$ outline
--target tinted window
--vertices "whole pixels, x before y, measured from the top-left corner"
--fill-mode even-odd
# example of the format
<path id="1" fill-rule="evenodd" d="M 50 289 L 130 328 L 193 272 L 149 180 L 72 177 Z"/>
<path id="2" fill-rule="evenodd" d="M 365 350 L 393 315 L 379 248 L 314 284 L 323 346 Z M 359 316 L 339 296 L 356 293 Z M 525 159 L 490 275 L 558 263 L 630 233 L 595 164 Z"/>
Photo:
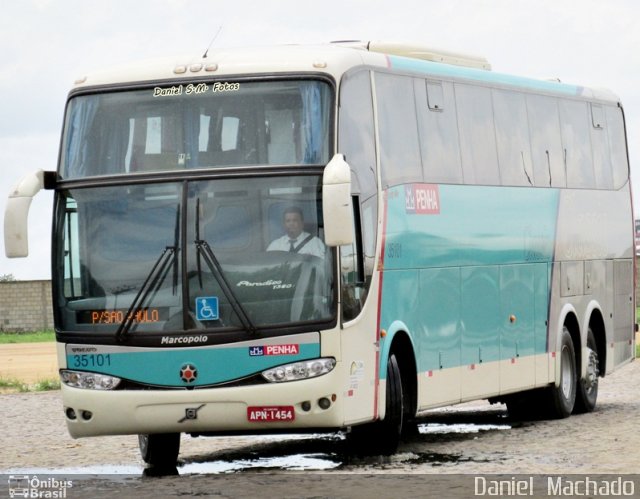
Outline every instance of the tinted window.
<path id="1" fill-rule="evenodd" d="M 376 192 L 376 158 L 373 111 L 370 78 L 369 72 L 358 72 L 343 79 L 340 92 L 339 129 L 339 152 L 345 155 L 346 160 L 350 166 L 355 177 L 354 187 L 357 185 L 358 193 L 367 198 Z"/>
<path id="2" fill-rule="evenodd" d="M 458 132 L 455 109 L 456 109 L 453 88 L 453 84 L 446 82 L 437 82 L 427 81 L 415 79 L 415 95 L 417 110 L 420 144 L 423 163 L 425 182 L 462 183 L 462 169 L 460 156 Z"/>
<path id="3" fill-rule="evenodd" d="M 530 133 L 532 159 L 535 185 L 539 186 L 566 187 L 564 161 L 564 155 L 561 138 L 559 113 L 557 100 L 551 97 L 534 95 L 527 95 L 526 99 Z"/>
<path id="4" fill-rule="evenodd" d="M 496 142 L 491 95 L 491 89 L 461 84 L 456 84 L 455 88 L 463 172 L 465 183 L 476 184 L 498 185 L 500 181 L 496 148 Z"/>
<path id="5" fill-rule="evenodd" d="M 499 90 L 493 90 L 493 100 L 495 124 L 501 181 L 503 185 L 532 186 L 534 177 L 530 146 L 526 104 L 524 95 L 519 93 Z"/>
<path id="6" fill-rule="evenodd" d="M 71 98 L 67 107 L 61 157 L 60 174 L 65 179 L 94 176 L 196 168 L 213 168 L 232 165 L 281 164 L 324 164 L 328 161 L 331 111 L 331 87 L 321 81 L 265 81 L 261 82 L 206 82 L 77 96 Z"/>
<path id="7" fill-rule="evenodd" d="M 575 101 L 561 100 L 560 105 L 561 131 L 566 164 L 567 186 L 578 188 L 595 188 L 595 182 L 590 140 L 591 119 L 587 103 Z"/>
<path id="8" fill-rule="evenodd" d="M 606 106 L 605 115 L 606 113 L 606 129 L 609 139 L 613 178 L 613 186 L 617 189 L 623 186 L 627 181 L 629 173 L 623 116 L 621 109 L 611 106 Z"/>
<path id="9" fill-rule="evenodd" d="M 422 180 L 422 168 L 418 140 L 416 116 L 412 79 L 408 77 L 403 77 L 384 74 L 376 74 L 376 94 L 377 98 L 380 146 L 380 157 L 383 185 L 386 186 L 410 182 L 417 182 Z"/>
<path id="10" fill-rule="evenodd" d="M 361 222 L 354 225 L 354 230 L 361 229 L 361 234 L 354 233 L 354 244 L 340 246 L 341 277 L 343 312 L 343 320 L 351 320 L 359 314 L 367 297 L 373 271 L 377 222 L 377 196 L 374 122 L 370 73 L 361 71 L 347 76 L 343 79 L 340 91 L 339 128 L 339 152 L 344 154 L 352 172 L 352 187 L 354 206 L 354 217 Z"/>
<path id="11" fill-rule="evenodd" d="M 609 149 L 609 138 L 605 129 L 606 123 L 603 106 L 595 104 L 590 104 L 592 119 L 592 125 L 590 128 L 592 153 L 594 165 L 595 184 L 598 189 L 613 189 L 613 184 L 611 158 Z"/>

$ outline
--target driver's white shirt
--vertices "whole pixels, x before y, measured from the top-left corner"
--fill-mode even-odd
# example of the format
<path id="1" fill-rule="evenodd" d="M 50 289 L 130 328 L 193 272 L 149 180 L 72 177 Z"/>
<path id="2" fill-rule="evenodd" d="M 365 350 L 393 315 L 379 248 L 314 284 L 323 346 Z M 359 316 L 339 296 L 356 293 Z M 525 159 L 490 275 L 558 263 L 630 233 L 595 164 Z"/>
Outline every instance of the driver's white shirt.
<path id="1" fill-rule="evenodd" d="M 326 249 L 324 243 L 319 238 L 314 236 L 311 240 L 304 244 L 297 253 L 302 254 L 307 254 L 322 258 L 324 258 Z M 268 246 L 267 251 L 280 251 L 289 252 L 291 240 L 287 234 L 275 240 Z M 310 234 L 304 231 L 293 241 L 294 247 L 298 247 Z"/>

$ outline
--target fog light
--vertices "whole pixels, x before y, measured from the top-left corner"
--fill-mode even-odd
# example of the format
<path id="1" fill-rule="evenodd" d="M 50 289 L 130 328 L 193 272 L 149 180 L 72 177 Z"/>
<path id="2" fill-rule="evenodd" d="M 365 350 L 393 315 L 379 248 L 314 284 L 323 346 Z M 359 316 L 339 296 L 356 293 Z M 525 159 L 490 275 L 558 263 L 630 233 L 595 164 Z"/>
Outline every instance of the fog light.
<path id="1" fill-rule="evenodd" d="M 66 408 L 65 412 L 66 416 L 69 420 L 76 420 L 77 417 L 74 409 L 72 408 Z"/>
<path id="2" fill-rule="evenodd" d="M 91 411 L 83 410 L 81 413 L 82 419 L 86 420 L 84 421 L 89 421 L 92 417 L 92 413 Z"/>
<path id="3" fill-rule="evenodd" d="M 301 403 L 301 407 L 303 411 L 307 412 L 311 409 L 311 405 L 310 401 L 305 401 Z"/>
<path id="4" fill-rule="evenodd" d="M 324 397 L 318 400 L 318 404 L 320 407 L 321 408 L 325 410 L 329 408 L 331 406 L 331 402 L 328 398 Z"/>

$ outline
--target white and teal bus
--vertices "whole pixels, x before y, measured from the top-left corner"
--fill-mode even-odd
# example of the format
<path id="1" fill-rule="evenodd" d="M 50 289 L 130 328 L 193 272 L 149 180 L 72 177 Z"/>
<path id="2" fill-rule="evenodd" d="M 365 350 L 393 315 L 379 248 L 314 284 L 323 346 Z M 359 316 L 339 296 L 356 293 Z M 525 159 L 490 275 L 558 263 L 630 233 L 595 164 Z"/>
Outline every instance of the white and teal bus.
<path id="1" fill-rule="evenodd" d="M 526 416 L 541 409 L 554 418 L 595 409 L 599 379 L 634 358 L 634 230 L 624 118 L 619 100 L 607 91 L 492 72 L 485 59 L 396 44 L 344 42 L 326 45 L 211 50 L 207 56 L 144 64 L 88 76 L 78 81 L 68 96 L 57 172 L 36 172 L 15 186 L 4 217 L 7 256 L 27 255 L 26 218 L 31 197 L 42 187 L 55 190 L 52 265 L 55 324 L 65 418 L 72 437 L 138 433 L 144 460 L 155 465 L 176 464 L 181 434 L 208 436 L 270 432 L 346 431 L 353 445 L 384 453 L 395 452 L 404 427 L 426 409 L 477 399 L 505 402 L 510 412 Z M 277 242 L 294 232 L 304 240 Z"/>

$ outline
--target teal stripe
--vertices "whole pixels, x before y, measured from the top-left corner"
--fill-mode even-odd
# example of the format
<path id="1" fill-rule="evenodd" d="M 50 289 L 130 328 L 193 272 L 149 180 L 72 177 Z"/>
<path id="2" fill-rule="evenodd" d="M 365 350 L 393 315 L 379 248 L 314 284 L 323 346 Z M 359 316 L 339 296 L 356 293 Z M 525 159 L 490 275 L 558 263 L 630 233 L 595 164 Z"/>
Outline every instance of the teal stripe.
<path id="1" fill-rule="evenodd" d="M 403 323 L 412 337 L 420 372 L 540 354 L 546 351 L 547 320 L 549 299 L 549 279 L 553 258 L 559 191 L 551 189 L 450 185 L 439 185 L 439 214 L 408 214 L 404 186 L 391 187 L 387 194 L 387 217 L 381 319 L 381 328 L 391 332 L 394 324 Z M 381 374 L 387 359 L 381 358 Z M 511 314 L 517 318 L 513 323 L 509 319 Z M 394 335 L 388 333 L 385 342 Z"/>
<path id="2" fill-rule="evenodd" d="M 450 185 L 438 185 L 440 214 L 435 215 L 407 213 L 404 185 L 389 189 L 388 194 L 386 242 L 384 270 L 475 265 L 497 265 L 511 263 L 538 262 L 551 262 L 553 257 L 557 207 L 559 193 L 558 189 L 513 188 L 505 187 Z"/>
<path id="3" fill-rule="evenodd" d="M 109 364 L 95 369 L 78 367 L 78 369 L 99 372 L 142 383 L 163 386 L 199 386 L 226 382 L 252 375 L 266 369 L 291 362 L 316 358 L 320 355 L 320 343 L 299 344 L 299 355 L 281 355 L 249 356 L 249 348 L 221 348 L 175 349 L 125 352 L 109 354 Z M 198 376 L 193 383 L 182 382 L 179 373 L 184 364 L 192 364 L 197 368 Z M 67 355 L 67 364 L 70 370 L 74 368 L 74 355 Z M 108 364 L 104 359 L 107 354 L 103 354 L 101 364 Z"/>
<path id="4" fill-rule="evenodd" d="M 390 65 L 394 69 L 415 72 L 432 76 L 450 78 L 460 78 L 475 81 L 545 92 L 574 96 L 582 94 L 583 87 L 551 81 L 540 80 L 483 70 L 416 59 L 397 56 L 389 56 Z"/>

